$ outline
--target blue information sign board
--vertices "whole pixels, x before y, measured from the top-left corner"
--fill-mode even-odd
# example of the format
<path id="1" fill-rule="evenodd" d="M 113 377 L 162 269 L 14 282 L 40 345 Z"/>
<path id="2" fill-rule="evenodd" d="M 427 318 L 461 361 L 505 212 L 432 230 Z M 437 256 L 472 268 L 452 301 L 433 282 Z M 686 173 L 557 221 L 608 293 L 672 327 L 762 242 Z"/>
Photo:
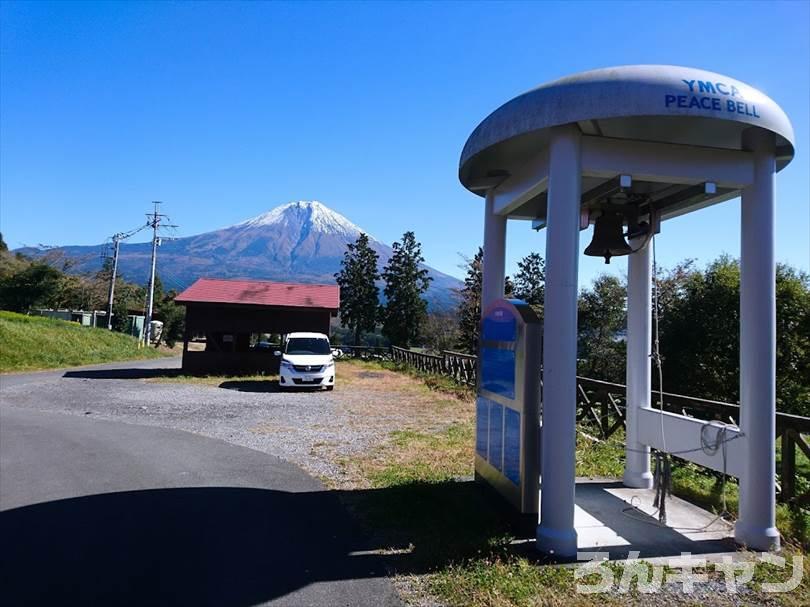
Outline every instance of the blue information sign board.
<path id="1" fill-rule="evenodd" d="M 509 399 L 515 399 L 515 354 L 514 350 L 499 349 L 483 346 L 481 350 L 481 385 L 482 389 Z"/>
<path id="2" fill-rule="evenodd" d="M 478 397 L 476 404 L 476 453 L 485 460 L 488 460 L 489 407 L 489 400 L 483 397 Z"/>
<path id="3" fill-rule="evenodd" d="M 476 406 L 476 477 L 488 482 L 524 513 L 537 512 L 539 479 L 537 451 L 540 352 L 540 333 L 539 320 L 527 303 L 517 300 L 498 300 L 491 305 L 482 319 L 479 358 L 479 379 Z"/>

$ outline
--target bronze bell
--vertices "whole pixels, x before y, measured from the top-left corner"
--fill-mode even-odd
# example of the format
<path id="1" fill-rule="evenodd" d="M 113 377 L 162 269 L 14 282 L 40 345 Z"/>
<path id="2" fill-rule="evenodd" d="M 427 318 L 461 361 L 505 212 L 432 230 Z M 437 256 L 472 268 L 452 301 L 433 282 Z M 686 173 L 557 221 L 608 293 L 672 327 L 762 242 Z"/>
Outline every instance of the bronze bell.
<path id="1" fill-rule="evenodd" d="M 625 240 L 623 233 L 623 218 L 620 213 L 604 209 L 601 214 L 595 221 L 593 239 L 584 252 L 587 256 L 603 256 L 608 265 L 612 256 L 620 256 L 632 253 L 632 249 Z"/>

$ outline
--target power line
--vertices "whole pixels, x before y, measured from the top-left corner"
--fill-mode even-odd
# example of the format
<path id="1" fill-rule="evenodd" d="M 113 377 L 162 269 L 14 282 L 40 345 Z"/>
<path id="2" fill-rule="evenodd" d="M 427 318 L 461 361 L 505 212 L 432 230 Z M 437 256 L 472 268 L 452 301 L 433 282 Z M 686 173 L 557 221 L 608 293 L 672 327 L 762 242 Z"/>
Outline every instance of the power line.
<path id="1" fill-rule="evenodd" d="M 115 284 L 117 276 L 118 262 L 121 241 L 127 239 L 148 227 L 148 222 L 140 227 L 124 232 L 117 233 L 112 236 L 113 250 L 113 261 L 108 294 L 107 319 L 108 330 L 112 330 L 112 322 Z"/>

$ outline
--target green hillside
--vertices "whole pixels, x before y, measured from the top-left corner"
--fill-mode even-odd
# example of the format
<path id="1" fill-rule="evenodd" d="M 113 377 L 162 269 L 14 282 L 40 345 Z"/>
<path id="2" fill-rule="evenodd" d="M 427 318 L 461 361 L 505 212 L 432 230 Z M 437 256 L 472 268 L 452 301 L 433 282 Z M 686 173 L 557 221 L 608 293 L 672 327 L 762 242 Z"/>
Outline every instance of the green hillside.
<path id="1" fill-rule="evenodd" d="M 101 329 L 84 327 L 76 323 L 30 316 L 0 310 L 0 372 L 24 371 L 65 367 L 134 359 L 155 358 L 166 356 L 164 352 L 151 348 L 138 348 L 138 341 L 130 336 Z"/>

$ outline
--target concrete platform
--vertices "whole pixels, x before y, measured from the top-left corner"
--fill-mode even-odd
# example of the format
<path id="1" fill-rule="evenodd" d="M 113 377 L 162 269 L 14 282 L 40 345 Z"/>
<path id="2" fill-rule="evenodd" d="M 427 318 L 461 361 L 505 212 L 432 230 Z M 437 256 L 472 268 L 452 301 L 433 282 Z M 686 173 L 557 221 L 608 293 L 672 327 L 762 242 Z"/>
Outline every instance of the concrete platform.
<path id="1" fill-rule="evenodd" d="M 733 526 L 715 515 L 678 497 L 667 496 L 667 525 L 660 524 L 653 503 L 655 495 L 653 490 L 625 488 L 620 481 L 585 480 L 578 478 L 576 488 L 575 526 L 578 536 L 578 551 L 608 552 L 610 560 L 627 558 L 632 552 L 638 552 L 638 558 L 652 558 L 678 556 L 683 552 L 702 555 L 728 553 L 737 550 L 733 538 Z"/>

